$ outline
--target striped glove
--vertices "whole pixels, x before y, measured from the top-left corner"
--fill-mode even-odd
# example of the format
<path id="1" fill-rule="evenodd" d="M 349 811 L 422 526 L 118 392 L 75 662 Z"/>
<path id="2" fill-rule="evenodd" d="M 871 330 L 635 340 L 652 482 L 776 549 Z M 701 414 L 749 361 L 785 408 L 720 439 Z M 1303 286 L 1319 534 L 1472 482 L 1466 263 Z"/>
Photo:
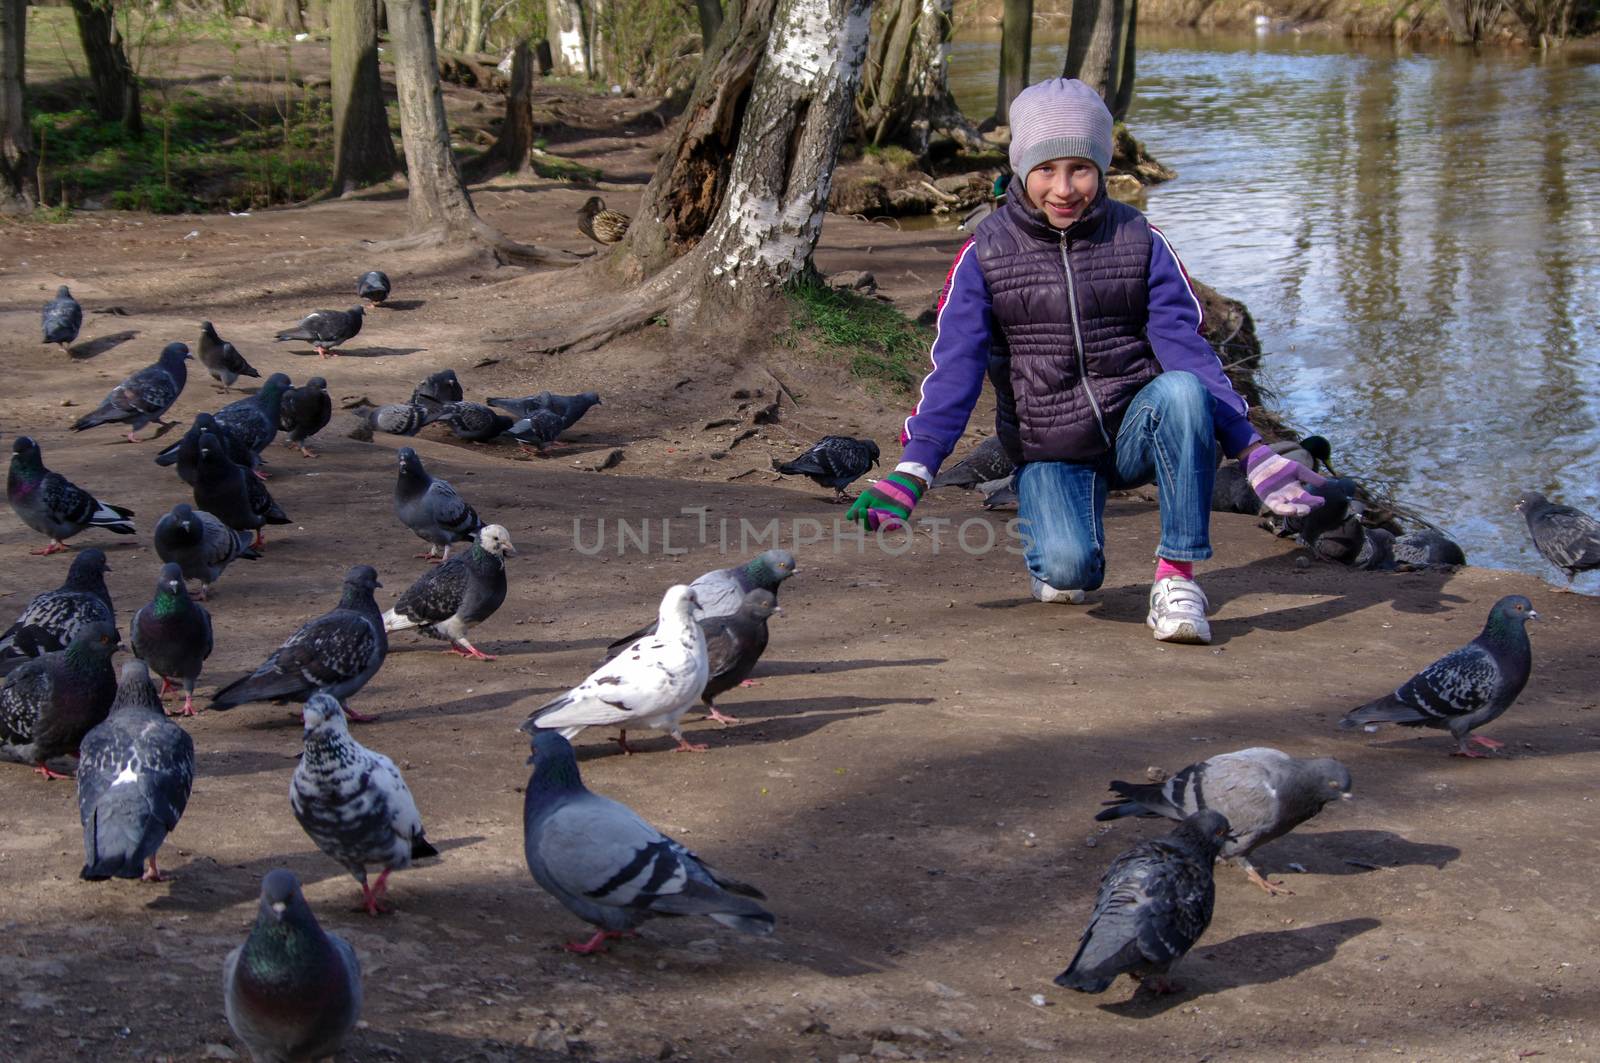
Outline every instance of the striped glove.
<path id="1" fill-rule="evenodd" d="M 1325 478 L 1300 464 L 1275 452 L 1264 443 L 1253 448 L 1245 457 L 1243 464 L 1247 478 L 1253 490 L 1271 512 L 1280 516 L 1304 516 L 1322 504 L 1324 499 L 1310 494 L 1304 489 L 1308 486 L 1320 487 L 1326 483 Z"/>
<path id="2" fill-rule="evenodd" d="M 862 490 L 846 514 L 846 518 L 859 523 L 867 530 L 874 531 L 881 527 L 893 527 L 905 523 L 927 486 L 921 479 L 908 473 L 895 471 Z"/>

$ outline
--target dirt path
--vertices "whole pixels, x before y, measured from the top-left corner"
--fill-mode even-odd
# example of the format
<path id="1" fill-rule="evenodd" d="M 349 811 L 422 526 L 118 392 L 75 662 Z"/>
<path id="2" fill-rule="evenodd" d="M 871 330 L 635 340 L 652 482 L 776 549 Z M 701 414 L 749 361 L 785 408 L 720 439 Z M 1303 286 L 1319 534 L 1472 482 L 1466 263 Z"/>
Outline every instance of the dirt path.
<path id="1" fill-rule="evenodd" d="M 432 369 L 454 366 L 471 396 L 596 387 L 605 397 L 561 456 L 534 462 L 424 434 L 418 451 L 517 542 L 510 599 L 476 641 L 499 662 L 465 663 L 405 634 L 356 705 L 382 718 L 356 736 L 401 763 L 443 859 L 395 877 L 396 915 L 376 921 L 349 911 L 357 889 L 297 828 L 285 799 L 300 729 L 284 708 L 256 705 L 191 721 L 201 768 L 188 813 L 163 852 L 171 884 L 80 883 L 80 838 L 71 785 L 0 769 L 0 1057 L 25 1060 L 231 1058 L 218 981 L 223 955 L 245 935 L 265 870 L 292 867 L 322 921 L 352 939 L 367 966 L 367 1009 L 349 1059 L 824 1059 L 1595 1059 L 1600 949 L 1594 603 L 1511 573 L 1369 574 L 1294 565 L 1295 551 L 1242 518 L 1219 517 L 1203 582 L 1217 607 L 1212 648 L 1160 647 L 1141 622 L 1157 519 L 1152 501 L 1130 495 L 1110 505 L 1108 586 L 1084 609 L 1033 605 L 1018 557 L 935 544 L 925 527 L 905 556 L 794 539 L 843 516 L 806 483 L 772 483 L 766 459 L 832 428 L 893 440 L 902 402 L 869 394 L 782 349 L 723 351 L 714 341 L 649 332 L 591 355 L 548 359 L 500 341 L 525 329 L 543 280 L 445 254 L 374 258 L 357 243 L 399 234 L 404 203 L 378 200 L 226 219 L 83 215 L 68 225 L 7 228 L 0 310 L 0 427 L 39 438 L 49 465 L 140 515 L 136 541 L 87 533 L 73 543 L 107 548 L 121 621 L 148 598 L 157 566 L 147 532 L 184 486 L 108 430 L 74 436 L 65 427 L 127 372 L 208 317 L 264 372 L 327 376 L 334 394 L 395 402 Z M 710 753 L 677 755 L 657 736 L 626 758 L 598 731 L 579 739 L 585 779 L 768 893 L 780 932 L 760 942 L 697 923 L 658 923 L 601 958 L 576 959 L 556 947 L 583 928 L 529 879 L 519 829 L 527 742 L 513 730 L 533 706 L 586 675 L 606 641 L 648 616 L 665 585 L 733 561 L 741 518 L 778 527 L 800 558 L 756 686 L 723 699 L 738 726 L 693 725 Z M 1106 781 L 1258 743 L 1344 759 L 1359 794 L 1262 854 L 1296 894 L 1274 900 L 1222 867 L 1214 925 L 1177 972 L 1189 991 L 1163 1000 L 1132 999 L 1126 980 L 1098 999 L 1055 989 L 1108 860 L 1152 825 L 1093 823 Z M 391 516 L 394 438 L 363 444 L 329 431 L 316 462 L 276 448 L 270 487 L 296 522 L 275 536 L 263 561 L 234 565 L 212 603 L 218 636 L 203 690 L 251 668 L 301 621 L 329 606 L 350 563 L 377 565 L 385 606 L 419 573 L 418 544 Z M 1508 757 L 1463 763 L 1437 734 L 1352 737 L 1333 730 L 1337 717 L 1476 633 L 1491 602 L 1511 591 L 1530 594 L 1548 622 L 1534 627 L 1535 674 L 1519 704 L 1489 732 L 1508 743 Z M 912 313 L 941 281 L 954 240 L 829 219 L 819 259 L 827 269 L 866 268 Z M 346 355 L 327 363 L 268 337 L 312 306 L 344 306 L 357 273 L 386 266 L 403 308 L 376 312 Z M 520 238 L 581 250 L 572 215 L 589 190 L 536 181 L 477 194 L 482 213 Z M 67 557 L 29 558 L 37 537 L 0 512 L 0 604 L 12 612 L 64 574 Z M 561 150 L 608 160 L 609 198 L 628 208 L 649 165 L 648 138 L 600 129 Z M 64 279 L 90 308 L 83 359 L 36 346 L 37 306 Z M 803 405 L 730 450 L 733 427 L 703 429 L 773 381 L 758 364 L 784 378 Z M 941 493 L 918 513 L 964 522 L 970 547 L 1005 521 Z M 199 374 L 176 409 L 183 421 L 226 400 Z M 652 549 L 617 552 L 614 522 L 650 520 Z M 691 505 L 707 506 L 712 541 L 697 543 Z M 624 461 L 604 474 L 582 468 L 620 446 Z M 662 519 L 686 554 L 661 551 Z"/>

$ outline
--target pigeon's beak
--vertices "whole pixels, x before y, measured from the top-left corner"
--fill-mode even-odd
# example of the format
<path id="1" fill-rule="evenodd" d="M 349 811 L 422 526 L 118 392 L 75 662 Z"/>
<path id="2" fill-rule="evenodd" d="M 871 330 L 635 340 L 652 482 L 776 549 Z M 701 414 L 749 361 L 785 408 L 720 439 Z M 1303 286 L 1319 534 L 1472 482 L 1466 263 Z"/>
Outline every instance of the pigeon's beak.
<path id="1" fill-rule="evenodd" d="M 1343 801 L 1348 801 L 1353 799 L 1354 795 L 1352 792 L 1346 791 L 1339 794 L 1339 799 Z"/>
<path id="2" fill-rule="evenodd" d="M 507 543 L 504 550 L 504 556 L 509 557 L 513 557 L 517 555 L 517 552 L 511 544 Z"/>
<path id="3" fill-rule="evenodd" d="M 1528 614 L 1528 620 L 1541 620 L 1543 619 L 1540 613 L 1535 610 L 1530 610 Z"/>
<path id="4" fill-rule="evenodd" d="M 279 901 L 275 901 L 269 906 L 275 917 L 281 922 L 287 906 L 285 902 Z"/>

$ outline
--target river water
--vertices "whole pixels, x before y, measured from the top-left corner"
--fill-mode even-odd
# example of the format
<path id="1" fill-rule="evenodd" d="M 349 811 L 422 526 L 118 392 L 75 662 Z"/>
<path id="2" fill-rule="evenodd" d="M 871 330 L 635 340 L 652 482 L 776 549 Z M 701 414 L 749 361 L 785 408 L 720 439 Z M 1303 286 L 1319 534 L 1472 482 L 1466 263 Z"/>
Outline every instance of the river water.
<path id="1" fill-rule="evenodd" d="M 1336 466 L 1380 483 L 1461 541 L 1472 563 L 1556 574 L 1534 551 L 1513 504 L 1521 490 L 1533 489 L 1600 515 L 1600 64 L 1593 56 L 1428 50 L 1309 37 L 1140 30 L 1137 94 L 1129 126 L 1179 178 L 1149 191 L 1146 212 L 1166 232 L 1192 274 L 1250 306 L 1266 353 L 1262 381 L 1289 422 L 1332 439 Z M 965 112 L 980 117 L 993 112 L 997 37 L 960 33 L 952 48 L 950 77 Z M 1065 41 L 1035 34 L 1034 81 L 1059 71 Z"/>

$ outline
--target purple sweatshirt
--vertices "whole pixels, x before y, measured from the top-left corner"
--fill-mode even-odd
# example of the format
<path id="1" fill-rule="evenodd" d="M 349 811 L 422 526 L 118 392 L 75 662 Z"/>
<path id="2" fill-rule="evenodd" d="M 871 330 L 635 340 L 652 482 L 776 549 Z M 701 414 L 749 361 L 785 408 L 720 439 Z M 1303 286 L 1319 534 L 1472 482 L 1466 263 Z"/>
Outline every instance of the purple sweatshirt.
<path id="1" fill-rule="evenodd" d="M 971 239 L 961 249 L 949 274 L 937 318 L 936 335 L 931 351 L 932 368 L 922 382 L 919 401 L 902 428 L 901 441 L 905 451 L 897 468 L 931 481 L 964 432 L 984 384 L 994 327 L 989 291 Z M 1247 403 L 1233 389 L 1217 356 L 1201 333 L 1202 309 L 1181 263 L 1160 230 L 1151 224 L 1152 253 L 1147 276 L 1148 302 L 1147 338 L 1163 371 L 1187 371 L 1199 378 L 1214 398 L 1215 433 L 1225 453 L 1233 455 L 1260 438 L 1247 419 Z"/>

